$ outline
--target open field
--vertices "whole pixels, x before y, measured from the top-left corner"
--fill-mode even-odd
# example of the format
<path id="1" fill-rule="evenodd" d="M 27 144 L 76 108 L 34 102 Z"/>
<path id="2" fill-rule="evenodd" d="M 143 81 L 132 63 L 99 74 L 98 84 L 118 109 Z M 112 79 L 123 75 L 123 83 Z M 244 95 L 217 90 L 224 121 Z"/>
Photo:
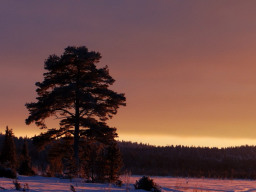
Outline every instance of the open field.
<path id="1" fill-rule="evenodd" d="M 164 177 L 152 177 L 156 183 L 157 183 L 162 187 L 162 191 L 170 191 L 183 192 L 181 191 L 190 192 L 210 192 L 214 191 L 223 192 L 249 192 L 256 191 L 256 181 L 246 180 L 228 180 L 206 179 L 178 178 Z M 118 192 L 135 191 L 132 184 L 141 177 L 137 176 L 127 177 L 126 176 L 122 177 L 125 181 L 130 183 L 120 188 L 112 185 L 106 184 L 100 184 L 84 183 L 80 180 L 76 179 L 71 182 L 67 179 L 50 178 L 46 177 L 37 176 L 31 177 L 19 176 L 18 180 L 21 184 L 22 187 L 27 183 L 30 189 L 30 192 L 65 192 L 70 191 L 70 185 L 74 186 L 77 192 L 111 192 L 109 191 Z M 13 179 L 0 178 L 0 186 L 7 190 L 0 189 L 0 191 L 14 191 Z M 142 190 L 136 190 L 139 191 L 144 191 Z"/>

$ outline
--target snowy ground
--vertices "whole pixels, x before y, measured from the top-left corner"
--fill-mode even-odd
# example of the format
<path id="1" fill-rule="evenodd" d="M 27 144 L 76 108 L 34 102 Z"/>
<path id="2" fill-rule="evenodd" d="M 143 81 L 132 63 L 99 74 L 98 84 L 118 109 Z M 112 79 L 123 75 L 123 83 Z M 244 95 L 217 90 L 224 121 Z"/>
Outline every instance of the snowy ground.
<path id="1" fill-rule="evenodd" d="M 187 192 L 210 192 L 214 191 L 223 192 L 249 192 L 256 191 L 256 181 L 244 180 L 227 180 L 205 179 L 193 179 L 162 177 L 152 177 L 156 183 L 157 183 L 162 187 L 162 191 L 165 192 L 171 191 L 178 192 L 184 191 Z M 141 177 L 135 176 L 129 177 L 124 175 L 122 178 L 125 182 L 130 184 L 125 185 L 121 188 L 114 186 L 106 184 L 98 184 L 84 183 L 80 180 L 73 180 L 71 183 L 70 180 L 64 179 L 52 178 L 37 176 L 31 177 L 19 176 L 18 180 L 21 184 L 22 188 L 25 183 L 27 183 L 30 189 L 30 192 L 66 192 L 70 191 L 70 185 L 74 186 L 77 192 L 111 192 L 109 191 L 118 192 L 125 192 L 129 191 L 134 192 L 133 183 Z M 0 178 L 0 188 L 2 187 L 7 190 L 0 189 L 0 191 L 14 191 L 13 179 Z M 141 192 L 144 190 L 136 190 L 136 192 Z"/>

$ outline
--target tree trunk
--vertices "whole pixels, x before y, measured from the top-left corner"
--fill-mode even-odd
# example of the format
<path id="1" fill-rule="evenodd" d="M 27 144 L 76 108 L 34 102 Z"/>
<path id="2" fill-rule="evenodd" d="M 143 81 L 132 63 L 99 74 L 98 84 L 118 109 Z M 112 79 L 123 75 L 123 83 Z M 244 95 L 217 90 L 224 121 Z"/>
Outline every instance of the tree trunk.
<path id="1" fill-rule="evenodd" d="M 75 123 L 74 140 L 74 156 L 76 163 L 76 168 L 77 174 L 79 171 L 79 167 L 80 169 L 79 164 L 80 164 L 79 159 L 79 134 L 80 118 L 80 114 L 79 107 L 80 109 L 79 96 L 79 76 L 78 74 L 76 85 L 76 90 L 75 107 Z"/>
<path id="2" fill-rule="evenodd" d="M 74 141 L 74 156 L 76 163 L 76 170 L 79 171 L 79 117 L 77 121 L 77 118 L 75 124 Z"/>

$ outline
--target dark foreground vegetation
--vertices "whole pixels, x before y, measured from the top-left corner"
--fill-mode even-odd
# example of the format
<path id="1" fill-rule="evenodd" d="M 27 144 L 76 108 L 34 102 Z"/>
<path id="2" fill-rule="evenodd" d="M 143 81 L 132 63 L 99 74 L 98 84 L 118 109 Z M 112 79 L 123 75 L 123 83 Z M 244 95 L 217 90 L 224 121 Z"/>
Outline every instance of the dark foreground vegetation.
<path id="1" fill-rule="evenodd" d="M 51 177 L 71 178 L 79 176 L 84 178 L 91 182 L 114 182 L 118 180 L 122 164 L 121 155 L 116 141 L 106 144 L 93 140 L 80 140 L 80 158 L 81 166 L 78 175 L 76 170 L 75 161 L 73 157 L 72 138 L 67 136 L 53 141 L 40 150 L 35 138 L 18 138 L 13 135 L 12 130 L 7 127 L 5 135 L 0 134 L 0 177 L 16 178 L 16 173 L 23 175 L 33 175 L 38 174 Z"/>
<path id="2" fill-rule="evenodd" d="M 142 144 L 127 142 L 118 142 L 118 147 L 120 148 L 121 156 L 117 147 L 105 149 L 97 141 L 90 144 L 87 143 L 87 154 L 84 153 L 84 158 L 86 155 L 86 164 L 84 164 L 84 171 L 88 179 L 93 180 L 99 180 L 103 178 L 116 179 L 106 175 L 110 173 L 111 161 L 113 167 L 112 171 L 118 171 L 122 165 L 121 171 L 129 171 L 133 174 L 144 175 L 195 177 L 224 178 L 233 178 L 256 179 L 256 146 L 250 146 L 233 147 L 217 149 L 219 148 L 175 146 L 158 147 Z M 17 155 L 16 162 L 18 172 L 22 171 L 22 167 L 29 171 L 25 174 L 34 174 L 28 167 L 30 162 L 30 164 L 34 171 L 49 176 L 72 176 L 71 167 L 68 160 L 72 155 L 68 154 L 68 145 L 62 146 L 61 142 L 57 141 L 53 144 L 47 146 L 44 150 L 38 151 L 34 145 L 31 139 L 14 137 L 14 141 Z M 24 159 L 24 143 L 27 143 L 29 151 L 28 164 Z M 0 147 L 2 148 L 4 144 L 4 135 L 0 133 Z M 115 177 L 118 173 L 114 172 L 111 176 Z M 10 176 L 13 176 L 9 169 L 7 171 Z"/>

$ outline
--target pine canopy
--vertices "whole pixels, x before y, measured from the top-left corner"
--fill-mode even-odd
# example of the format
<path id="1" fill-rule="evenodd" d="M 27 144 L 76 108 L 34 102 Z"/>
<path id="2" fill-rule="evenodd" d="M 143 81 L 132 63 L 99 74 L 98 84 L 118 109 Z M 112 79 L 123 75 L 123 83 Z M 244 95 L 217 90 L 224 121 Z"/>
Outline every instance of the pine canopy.
<path id="1" fill-rule="evenodd" d="M 61 136 L 68 133 L 74 135 L 77 139 L 82 136 L 103 138 L 109 136 L 115 136 L 115 128 L 110 128 L 105 121 L 111 118 L 117 113 L 118 106 L 125 106 L 125 96 L 109 89 L 109 86 L 113 84 L 115 80 L 111 77 L 107 66 L 101 68 L 97 68 L 96 65 L 101 59 L 101 55 L 99 52 L 89 51 L 86 47 L 82 46 L 83 47 L 67 47 L 62 56 L 50 55 L 46 61 L 44 67 L 47 72 L 43 73 L 44 81 L 35 83 L 37 87 L 36 91 L 38 95 L 37 102 L 27 103 L 26 106 L 29 111 L 29 116 L 26 120 L 26 124 L 30 124 L 33 122 L 42 129 L 47 128 L 45 121 L 48 117 L 53 116 L 60 120 L 60 128 L 51 128 L 45 134 L 41 134 L 41 136 L 49 139 Z"/>

